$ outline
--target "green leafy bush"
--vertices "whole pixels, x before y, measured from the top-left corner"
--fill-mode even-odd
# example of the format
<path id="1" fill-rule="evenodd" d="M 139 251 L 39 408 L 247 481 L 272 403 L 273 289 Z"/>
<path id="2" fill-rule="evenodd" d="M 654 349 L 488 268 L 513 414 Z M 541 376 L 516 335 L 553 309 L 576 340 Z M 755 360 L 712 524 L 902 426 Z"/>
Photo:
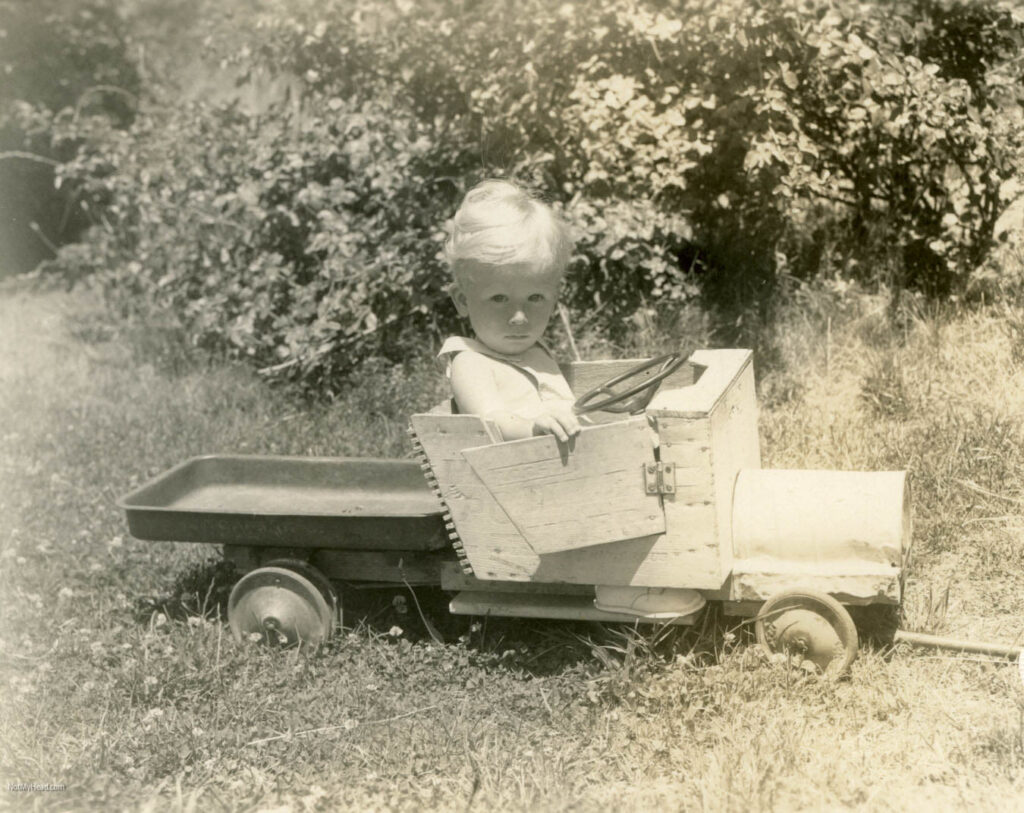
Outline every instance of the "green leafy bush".
<path id="1" fill-rule="evenodd" d="M 106 212 L 88 249 L 62 257 L 63 266 L 95 271 L 122 308 L 175 315 L 197 342 L 249 357 L 269 374 L 293 378 L 318 391 L 331 391 L 365 358 L 407 358 L 458 326 L 444 290 L 448 278 L 440 257 L 444 222 L 468 187 L 486 175 L 513 175 L 551 200 L 573 224 L 579 236 L 566 299 L 588 326 L 614 341 L 625 337 L 637 312 L 677 313 L 697 299 L 735 328 L 722 341 L 751 340 L 771 309 L 781 277 L 840 276 L 947 296 L 959 293 L 991 250 L 993 225 L 1007 204 L 1008 181 L 1021 170 L 1024 145 L 1019 54 L 1024 18 L 1007 4 L 908 0 L 875 6 L 850 0 L 681 2 L 501 3 L 267 0 L 261 14 L 235 19 L 229 32 L 212 32 L 209 48 L 244 85 L 270 73 L 287 78 L 288 91 L 263 104 L 197 102 L 140 114 L 129 133 L 110 132 L 65 166 L 61 177 L 78 184 L 89 204 Z"/>
<path id="2" fill-rule="evenodd" d="M 54 186 L 54 164 L 73 158 L 81 141 L 74 130 L 96 116 L 125 127 L 134 116 L 140 79 L 128 52 L 125 26 L 112 0 L 99 0 L 70 4 L 56 0 L 41 0 L 31 3 L 2 0 L 0 4 L 0 141 L 0 275 L 28 270 L 60 244 L 76 239 L 92 220 L 78 207 L 74 189 Z"/>

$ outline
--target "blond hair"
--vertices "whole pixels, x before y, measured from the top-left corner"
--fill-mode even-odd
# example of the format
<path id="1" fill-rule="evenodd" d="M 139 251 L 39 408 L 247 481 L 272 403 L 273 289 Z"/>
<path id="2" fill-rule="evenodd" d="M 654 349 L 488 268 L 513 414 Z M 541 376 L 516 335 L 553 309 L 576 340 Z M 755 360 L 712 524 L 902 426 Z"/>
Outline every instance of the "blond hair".
<path id="1" fill-rule="evenodd" d="M 453 219 L 451 230 L 445 245 L 445 252 L 450 266 L 457 278 L 464 263 L 473 262 L 496 266 L 525 263 L 536 266 L 539 272 L 563 273 L 568 263 L 572 248 L 572 240 L 567 226 L 549 206 L 514 183 L 505 180 L 494 179 L 483 181 L 468 192 Z"/>

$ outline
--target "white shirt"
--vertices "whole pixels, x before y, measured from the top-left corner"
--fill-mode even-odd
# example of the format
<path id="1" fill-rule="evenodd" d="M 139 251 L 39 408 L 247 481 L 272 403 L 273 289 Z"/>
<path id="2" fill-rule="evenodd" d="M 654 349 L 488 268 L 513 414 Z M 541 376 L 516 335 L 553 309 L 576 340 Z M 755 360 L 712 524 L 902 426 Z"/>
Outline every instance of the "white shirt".
<path id="1" fill-rule="evenodd" d="M 539 343 L 518 355 L 507 355 L 496 352 L 476 339 L 454 336 L 445 340 L 437 357 L 446 375 L 450 380 L 452 359 L 460 352 L 474 352 L 494 361 L 493 382 L 498 395 L 506 409 L 513 414 L 529 415 L 535 412 L 543 400 L 574 400 L 573 393 L 550 352 Z M 508 375 L 513 369 L 517 375 Z"/>

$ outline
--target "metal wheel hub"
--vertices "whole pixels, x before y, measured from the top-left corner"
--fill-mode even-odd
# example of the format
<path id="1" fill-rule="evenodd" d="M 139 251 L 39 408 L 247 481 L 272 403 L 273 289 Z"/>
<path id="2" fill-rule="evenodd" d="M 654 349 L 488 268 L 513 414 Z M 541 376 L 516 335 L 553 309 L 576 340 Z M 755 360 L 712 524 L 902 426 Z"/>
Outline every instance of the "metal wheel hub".
<path id="1" fill-rule="evenodd" d="M 233 633 L 240 641 L 256 635 L 265 643 L 274 646 L 298 646 L 302 648 L 315 648 L 327 640 L 333 630 L 334 612 L 333 604 L 313 582 L 300 573 L 285 567 L 262 567 L 247 574 L 237 583 L 230 596 L 228 606 L 228 619 Z"/>
<path id="2" fill-rule="evenodd" d="M 771 597 L 763 606 L 756 623 L 757 640 L 768 652 L 798 656 L 803 661 L 810 661 L 827 676 L 836 677 L 844 673 L 857 655 L 858 638 L 855 626 L 846 608 L 829 595 L 812 591 L 790 591 Z"/>

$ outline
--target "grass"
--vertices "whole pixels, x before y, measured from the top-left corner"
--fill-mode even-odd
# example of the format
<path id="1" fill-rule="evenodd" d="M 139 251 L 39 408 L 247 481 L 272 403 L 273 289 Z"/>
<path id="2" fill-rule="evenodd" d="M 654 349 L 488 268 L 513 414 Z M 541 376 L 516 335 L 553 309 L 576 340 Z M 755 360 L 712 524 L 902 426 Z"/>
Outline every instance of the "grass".
<path id="1" fill-rule="evenodd" d="M 442 595 L 416 588 L 420 605 L 448 642 L 432 642 L 404 588 L 348 593 L 345 632 L 316 656 L 235 643 L 218 615 L 228 578 L 203 545 L 142 543 L 129 537 L 113 500 L 139 482 L 193 454 L 212 452 L 403 456 L 405 414 L 440 400 L 441 384 L 427 367 L 378 374 L 332 406 L 310 406 L 265 385 L 249 371 L 195 357 L 172 333 L 111 326 L 86 295 L 7 291 L 0 308 L 0 782 L 64 783 L 65 792 L 25 794 L 0 789 L 5 806 L 46 809 L 437 810 L 896 810 L 917 807 L 1007 810 L 1024 799 L 1024 694 L 1016 667 L 981 658 L 867 646 L 846 680 L 834 684 L 768 659 L 750 644 L 749 632 L 711 616 L 706 629 L 670 634 L 557 623 L 476 621 L 446 615 Z M 884 302 L 860 297 L 845 304 L 799 301 L 784 318 L 759 384 L 765 467 L 908 468 L 914 482 L 916 561 L 905 606 L 907 627 L 1010 643 L 1024 629 L 1024 444 L 1024 375 L 1016 309 L 906 313 L 894 330 Z"/>

